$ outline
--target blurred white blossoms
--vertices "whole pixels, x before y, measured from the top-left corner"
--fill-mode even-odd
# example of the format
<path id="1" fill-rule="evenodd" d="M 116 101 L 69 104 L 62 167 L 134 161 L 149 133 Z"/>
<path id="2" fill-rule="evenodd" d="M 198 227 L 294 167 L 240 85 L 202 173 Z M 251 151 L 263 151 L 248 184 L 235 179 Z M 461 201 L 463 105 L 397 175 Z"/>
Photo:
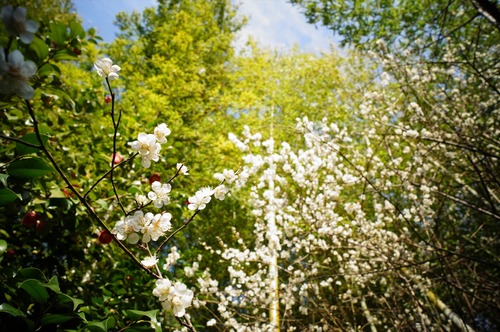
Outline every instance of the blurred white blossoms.
<path id="1" fill-rule="evenodd" d="M 189 201 L 188 209 L 193 210 L 203 210 L 210 201 L 211 197 L 214 193 L 214 189 L 213 191 L 210 187 L 205 187 L 196 192 L 195 196 L 190 197 L 188 201 Z"/>
<path id="2" fill-rule="evenodd" d="M 8 58 L 6 60 L 4 49 L 0 46 L 0 93 L 7 95 L 15 94 L 25 99 L 31 99 L 34 95 L 34 89 L 29 84 L 29 79 L 38 72 L 36 65 L 31 61 L 24 61 L 24 57 L 20 51 L 15 50 L 8 54 Z"/>
<path id="3" fill-rule="evenodd" d="M 152 294 L 160 299 L 162 306 L 165 310 L 172 311 L 176 317 L 180 317 L 184 316 L 186 312 L 185 309 L 190 306 L 193 298 L 193 292 L 187 288 L 187 286 L 177 281 L 174 285 L 169 279 L 160 279 L 156 281 L 156 286 Z"/>
<path id="4" fill-rule="evenodd" d="M 118 221 L 112 231 L 116 236 L 118 240 L 127 240 L 128 243 L 135 244 L 139 242 L 140 234 L 142 234 L 142 243 L 149 243 L 151 240 L 156 241 L 168 231 L 172 228 L 171 221 L 172 216 L 170 213 L 154 214 L 149 212 L 145 214 L 143 211 L 137 211 L 132 215 L 128 216 L 123 220 Z"/>
<path id="5" fill-rule="evenodd" d="M 2 20 L 3 21 L 8 34 L 11 37 L 19 37 L 22 42 L 26 44 L 31 43 L 38 28 L 38 24 L 32 20 L 26 20 L 26 16 L 27 10 L 23 7 L 14 7 L 10 5 L 2 8 L 1 12 Z"/>
<path id="6" fill-rule="evenodd" d="M 162 205 L 167 205 L 170 201 L 169 193 L 171 192 L 171 185 L 167 183 L 166 184 L 162 184 L 158 181 L 154 181 L 152 184 L 152 189 L 153 190 L 148 193 L 148 197 L 153 203 L 156 208 L 161 208 L 164 206 Z"/>
<path id="7" fill-rule="evenodd" d="M 141 163 L 143 167 L 148 168 L 151 166 L 151 160 L 158 162 L 160 157 L 159 153 L 161 149 L 161 144 L 168 142 L 166 138 L 170 133 L 170 129 L 166 126 L 167 125 L 163 123 L 154 128 L 154 134 L 139 133 L 137 140 L 132 142 L 128 142 L 132 149 L 138 152 L 141 156 Z"/>
<path id="8" fill-rule="evenodd" d="M 108 58 L 105 58 L 101 60 L 96 60 L 94 63 L 94 67 L 96 68 L 97 72 L 101 77 L 108 78 L 110 81 L 118 78 L 118 71 L 122 70 L 121 69 L 118 65 L 113 65 L 113 64 L 112 60 Z"/>
<path id="9" fill-rule="evenodd" d="M 228 188 L 226 187 L 223 184 L 218 186 L 214 189 L 214 197 L 219 200 L 224 200 L 225 198 L 225 196 L 228 192 Z"/>
<path id="10" fill-rule="evenodd" d="M 238 179 L 238 175 L 232 170 L 229 170 L 225 169 L 222 174 L 220 173 L 218 173 L 214 174 L 214 178 L 220 181 L 225 181 L 230 184 L 234 182 L 234 181 Z"/>

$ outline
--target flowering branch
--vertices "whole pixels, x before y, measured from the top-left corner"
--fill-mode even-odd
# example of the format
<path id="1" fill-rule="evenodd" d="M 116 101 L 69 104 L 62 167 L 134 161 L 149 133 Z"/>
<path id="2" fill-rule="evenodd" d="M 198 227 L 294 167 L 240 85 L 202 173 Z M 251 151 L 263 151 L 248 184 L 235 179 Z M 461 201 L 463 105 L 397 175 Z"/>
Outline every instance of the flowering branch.
<path id="1" fill-rule="evenodd" d="M 30 104 L 29 100 L 25 100 L 26 105 L 30 116 L 33 122 L 34 131 L 41 145 L 41 149 L 46 156 L 54 167 L 57 173 L 60 175 L 67 186 L 74 194 L 83 205 L 90 214 L 106 231 L 110 232 L 110 229 L 106 223 L 96 214 L 94 209 L 89 203 L 78 191 L 70 181 L 66 175 L 59 166 L 59 165 L 47 148 L 43 142 L 40 131 L 38 125 L 38 121 L 32 108 Z M 135 255 L 120 241 L 115 237 L 117 236 L 112 235 L 114 240 L 125 253 L 130 257 L 144 270 L 149 274 L 158 279 L 158 276 L 148 269 L 144 267 Z"/>

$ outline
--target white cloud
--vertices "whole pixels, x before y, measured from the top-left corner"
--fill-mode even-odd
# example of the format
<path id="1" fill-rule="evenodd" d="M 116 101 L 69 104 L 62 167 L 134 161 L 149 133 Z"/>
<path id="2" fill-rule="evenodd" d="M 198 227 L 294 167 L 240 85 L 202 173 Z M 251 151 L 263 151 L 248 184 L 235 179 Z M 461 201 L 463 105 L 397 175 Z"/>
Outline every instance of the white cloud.
<path id="1" fill-rule="evenodd" d="M 144 8 L 153 6 L 157 4 L 157 0 L 73 0 L 77 13 L 83 18 L 83 26 L 87 29 L 91 27 L 95 28 L 100 36 L 107 42 L 111 42 L 115 37 L 115 35 L 118 31 L 117 27 L 113 24 L 116 14 L 122 11 L 129 13 L 135 10 L 141 12 Z"/>
<path id="2" fill-rule="evenodd" d="M 325 51 L 330 48 L 330 44 L 334 43 L 333 34 L 325 28 L 321 27 L 316 28 L 315 26 L 307 23 L 305 16 L 301 13 L 299 8 L 292 5 L 284 0 L 238 0 L 240 14 L 249 17 L 248 25 L 243 28 L 235 45 L 239 48 L 243 46 L 250 36 L 262 46 L 281 49 L 290 49 L 297 43 L 301 49 L 309 51 Z"/>
<path id="3" fill-rule="evenodd" d="M 290 49 L 297 43 L 301 49 L 308 51 L 326 51 L 334 41 L 333 34 L 328 30 L 322 27 L 316 27 L 306 23 L 306 19 L 298 7 L 293 6 L 285 0 L 232 0 L 239 5 L 239 14 L 249 17 L 248 25 L 242 28 L 234 45 L 238 48 L 242 48 L 250 36 L 262 46 L 277 49 Z M 135 10 L 139 11 L 157 4 L 157 0 L 73 0 L 78 13 L 83 19 L 85 28 L 95 27 L 100 35 L 105 41 L 110 42 L 114 39 L 117 29 L 113 24 L 116 14 L 121 11 L 130 12 Z"/>

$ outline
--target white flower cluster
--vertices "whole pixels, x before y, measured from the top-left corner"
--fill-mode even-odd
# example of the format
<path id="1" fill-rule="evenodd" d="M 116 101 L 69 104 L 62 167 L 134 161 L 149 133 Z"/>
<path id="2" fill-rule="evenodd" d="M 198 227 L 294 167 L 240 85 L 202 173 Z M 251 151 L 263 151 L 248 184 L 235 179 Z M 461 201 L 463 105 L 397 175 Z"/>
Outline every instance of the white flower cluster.
<path id="1" fill-rule="evenodd" d="M 37 68 L 35 64 L 31 61 L 24 61 L 24 56 L 20 51 L 16 50 L 10 52 L 2 47 L 0 47 L 0 93 L 6 95 L 15 95 L 28 100 L 34 96 L 34 90 L 29 83 L 30 78 L 36 74 Z M 38 28 L 38 24 L 31 20 L 26 20 L 26 8 L 22 7 L 14 7 L 9 5 L 2 8 L 1 15 L 6 31 L 10 37 L 19 37 L 22 42 L 26 44 L 31 43 Z"/>
<path id="2" fill-rule="evenodd" d="M 141 156 L 141 163 L 143 167 L 148 168 L 151 166 L 151 160 L 157 162 L 158 162 L 160 157 L 159 153 L 161 149 L 161 144 L 165 144 L 167 141 L 167 136 L 170 135 L 171 131 L 164 122 L 155 128 L 153 134 L 140 133 L 137 140 L 129 143 L 129 144 L 133 150 L 138 152 Z"/>
<path id="3" fill-rule="evenodd" d="M 190 306 L 193 298 L 193 292 L 184 284 L 179 282 L 173 283 L 168 279 L 158 279 L 156 282 L 156 286 L 153 291 L 153 295 L 159 298 L 159 299 L 162 304 L 162 306 L 165 310 L 172 311 L 176 317 L 183 317 L 186 313 L 185 309 Z"/>
<path id="4" fill-rule="evenodd" d="M 10 5 L 2 8 L 1 12 L 2 20 L 8 33 L 10 37 L 19 37 L 22 42 L 26 44 L 30 44 L 31 43 L 38 28 L 38 24 L 32 20 L 26 20 L 26 16 L 27 12 L 26 8 L 22 7 L 14 7 Z"/>
<path id="5" fill-rule="evenodd" d="M 141 239 L 142 243 L 149 243 L 151 240 L 156 241 L 163 235 L 171 229 L 172 225 L 171 223 L 172 215 L 167 212 L 160 214 L 154 214 L 150 212 L 144 214 L 144 212 L 139 210 L 132 215 L 127 216 L 124 220 L 118 221 L 112 231 L 116 236 L 118 240 L 125 240 L 131 244 L 137 244 Z"/>

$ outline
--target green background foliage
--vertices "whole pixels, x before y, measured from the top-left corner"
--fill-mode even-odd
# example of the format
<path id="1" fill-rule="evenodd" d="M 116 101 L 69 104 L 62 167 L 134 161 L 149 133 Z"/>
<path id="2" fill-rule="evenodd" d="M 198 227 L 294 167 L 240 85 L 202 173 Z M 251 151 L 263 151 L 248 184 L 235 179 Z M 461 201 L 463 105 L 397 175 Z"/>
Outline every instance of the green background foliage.
<path id="1" fill-rule="evenodd" d="M 364 134 L 375 124 L 358 114 L 369 92 L 381 91 L 378 109 L 401 108 L 395 119 L 416 129 L 444 133 L 449 140 L 447 148 L 435 149 L 439 142 L 423 142 L 424 156 L 437 162 L 445 169 L 426 175 L 425 180 L 439 187 L 441 198 L 435 205 L 437 223 L 428 234 L 418 229 L 408 238 L 418 253 L 421 237 L 439 249 L 427 271 L 440 298 L 477 330 L 489 331 L 500 325 L 497 317 L 500 244 L 498 240 L 499 183 L 498 162 L 498 54 L 499 29 L 477 12 L 471 1 L 290 1 L 301 7 L 310 22 L 322 23 L 344 38 L 344 43 L 356 49 L 310 54 L 297 49 L 284 52 L 266 50 L 249 41 L 246 50 L 236 54 L 232 42 L 244 23 L 229 0 L 164 0 L 140 13 L 120 13 L 115 20 L 120 32 L 113 42 L 104 44 L 93 28 L 85 31 L 69 0 L 39 0 L 27 2 L 1 1 L 0 5 L 23 5 L 40 27 L 31 45 L 9 40 L 2 24 L 0 28 L 0 46 L 19 50 L 38 67 L 32 83 L 36 96 L 28 103 L 18 97 L 0 95 L 0 265 L 0 329 L 52 330 L 162 330 L 155 322 L 161 320 L 165 330 L 180 327 L 172 315 L 160 313 L 160 304 L 151 293 L 155 282 L 115 244 L 101 244 L 97 238 L 102 227 L 77 197 L 102 179 L 87 197 L 93 211 L 111 227 L 123 216 L 117 204 L 109 176 L 105 176 L 112 161 L 114 128 L 106 83 L 93 71 L 94 60 L 108 56 L 121 67 L 120 78 L 111 84 L 115 93 L 115 111 L 121 114 L 117 150 L 126 159 L 133 155 L 127 143 L 163 122 L 173 131 L 159 163 L 145 170 L 136 159 L 123 164 L 114 171 L 115 184 L 125 204 L 134 206 L 134 194 L 150 191 L 149 177 L 156 173 L 164 182 L 175 174 L 178 161 L 189 167 L 190 175 L 173 181 L 171 211 L 175 229 L 191 216 L 185 203 L 200 187 L 218 184 L 212 175 L 225 169 L 239 169 L 242 155 L 227 139 L 229 132 L 240 133 L 245 125 L 271 136 L 279 143 L 289 141 L 295 149 L 305 147 L 295 129 L 295 119 L 306 116 L 314 122 L 326 118 L 349 130 L 354 140 L 347 148 L 362 155 L 365 148 Z M 167 271 L 168 277 L 196 287 L 184 270 L 202 257 L 199 273 L 209 268 L 222 286 L 228 284 L 228 263 L 205 248 L 221 249 L 234 244 L 236 229 L 242 239 L 252 244 L 254 220 L 247 187 L 232 191 L 224 201 L 213 202 L 161 251 L 161 260 L 176 246 L 182 258 Z M 399 152 L 412 141 L 400 141 L 400 149 L 391 149 L 392 128 L 377 127 L 376 144 L 375 156 L 388 164 L 400 156 L 405 163 L 412 163 L 412 157 Z M 215 315 L 217 302 L 189 311 L 196 329 L 206 330 L 205 322 Z M 405 68 L 415 68 L 416 73 L 432 67 L 449 69 L 424 82 L 413 81 Z M 402 208 L 413 206 L 405 197 L 405 187 L 394 187 L 384 193 Z M 392 176 L 379 169 L 370 180 L 398 182 L 396 167 Z M 339 303 L 339 312 L 365 324 L 363 315 Z M 65 183 L 39 145 L 44 144 L 71 185 Z M 376 61 L 370 52 L 383 56 L 394 53 L 399 66 Z M 386 90 L 380 88 L 380 72 L 389 71 L 392 80 Z M 36 211 L 35 224 L 28 225 L 23 220 L 28 212 Z M 36 135 L 30 107 L 36 116 L 42 141 Z M 302 196 L 304 188 L 285 188 L 291 195 Z M 422 116 L 409 110 L 412 102 L 420 104 Z M 353 189 L 345 192 L 345 200 L 363 194 Z M 315 317 L 298 315 L 305 326 Z M 392 225 L 391 231 L 402 233 L 402 225 Z M 450 117 L 450 122 L 441 121 L 440 113 Z"/>

